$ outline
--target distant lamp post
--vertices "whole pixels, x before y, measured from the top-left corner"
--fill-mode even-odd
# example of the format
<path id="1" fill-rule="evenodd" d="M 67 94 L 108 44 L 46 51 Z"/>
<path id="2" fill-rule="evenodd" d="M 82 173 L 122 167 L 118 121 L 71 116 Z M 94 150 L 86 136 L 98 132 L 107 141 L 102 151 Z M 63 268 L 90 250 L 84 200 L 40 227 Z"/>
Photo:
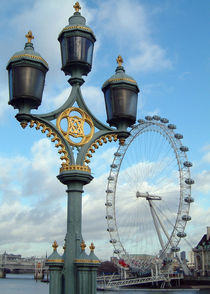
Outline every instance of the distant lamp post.
<path id="1" fill-rule="evenodd" d="M 93 152 L 105 143 L 119 140 L 120 144 L 124 143 L 125 138 L 129 136 L 127 128 L 136 122 L 137 98 L 139 89 L 134 79 L 126 75 L 122 63 L 120 55 L 117 60 L 118 64 L 115 75 L 106 81 L 102 88 L 104 93 L 107 115 L 107 121 L 113 128 L 102 123 L 93 115 L 83 99 L 80 88 L 84 81 L 82 77 L 90 72 L 92 65 L 92 60 L 95 37 L 92 31 L 86 24 L 86 19 L 79 13 L 80 7 L 78 2 L 74 5 L 75 13 L 69 19 L 69 24 L 63 29 L 58 38 L 61 46 L 62 69 L 66 75 L 70 75 L 69 83 L 72 87 L 70 96 L 63 105 L 54 111 L 46 114 L 32 114 L 31 109 L 37 109 L 41 102 L 45 79 L 45 75 L 48 70 L 48 66 L 45 60 L 35 51 L 31 40 L 34 38 L 30 30 L 26 36 L 28 40 L 23 51 L 15 53 L 8 62 L 7 69 L 9 73 L 9 90 L 10 96 L 9 103 L 20 112 L 15 116 L 23 128 L 28 125 L 42 131 L 54 142 L 62 161 L 58 180 L 67 186 L 67 232 L 65 238 L 64 255 L 60 256 L 57 251 L 57 242 L 53 243 L 53 252 L 49 257 L 47 262 L 50 269 L 50 294 L 91 294 L 96 293 L 96 278 L 97 268 L 100 262 L 94 253 L 95 246 L 91 243 L 89 256 L 85 251 L 86 246 L 82 237 L 81 221 L 82 217 L 82 200 L 83 186 L 89 183 L 93 178 L 89 165 Z M 56 119 L 56 124 L 52 123 Z"/>

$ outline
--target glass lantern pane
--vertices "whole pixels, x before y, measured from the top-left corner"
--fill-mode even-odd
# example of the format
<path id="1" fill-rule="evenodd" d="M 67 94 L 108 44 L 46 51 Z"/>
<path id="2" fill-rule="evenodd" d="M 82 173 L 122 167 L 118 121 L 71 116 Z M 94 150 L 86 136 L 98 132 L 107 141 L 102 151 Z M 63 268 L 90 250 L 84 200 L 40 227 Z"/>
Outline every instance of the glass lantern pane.
<path id="1" fill-rule="evenodd" d="M 108 122 L 111 118 L 112 120 L 112 104 L 111 93 L 110 88 L 107 88 L 106 92 L 105 93 L 105 101 L 107 116 L 107 117 Z"/>
<path id="2" fill-rule="evenodd" d="M 41 100 L 42 96 L 43 88 L 44 88 L 45 74 L 40 70 L 36 68 L 28 66 L 19 66 L 14 69 L 14 96 L 17 97 L 25 97 L 30 96 L 35 98 Z"/>
<path id="3" fill-rule="evenodd" d="M 113 115 L 119 116 L 119 115 L 136 117 L 137 103 L 137 93 L 136 93 L 133 91 L 126 88 L 114 88 L 113 91 L 113 98 L 114 96 L 113 105 Z"/>
<path id="4" fill-rule="evenodd" d="M 61 42 L 61 49 L 62 55 L 61 53 L 62 59 L 62 65 L 64 66 L 66 62 L 67 56 L 66 51 L 67 53 L 66 46 L 66 40 L 64 37 Z"/>
<path id="5" fill-rule="evenodd" d="M 90 64 L 92 64 L 93 45 L 93 44 L 89 39 L 82 37 L 78 36 L 74 36 L 67 39 L 68 56 L 68 60 L 69 62 L 74 61 L 79 61 L 86 62 Z"/>
<path id="6" fill-rule="evenodd" d="M 12 100 L 13 98 L 13 73 L 11 68 L 9 71 L 9 99 Z"/>

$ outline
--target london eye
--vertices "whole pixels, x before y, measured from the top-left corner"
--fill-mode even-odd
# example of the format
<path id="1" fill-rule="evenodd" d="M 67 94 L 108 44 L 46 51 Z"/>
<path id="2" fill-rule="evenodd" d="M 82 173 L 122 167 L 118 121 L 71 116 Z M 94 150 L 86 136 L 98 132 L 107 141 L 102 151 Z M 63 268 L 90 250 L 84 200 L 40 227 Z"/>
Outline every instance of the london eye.
<path id="1" fill-rule="evenodd" d="M 142 273 L 151 268 L 151 265 L 158 262 L 161 263 L 168 258 L 175 256 L 180 249 L 179 244 L 181 239 L 186 237 L 185 229 L 187 222 L 191 220 L 189 213 L 190 205 L 194 200 L 191 196 L 191 185 L 195 182 L 191 179 L 190 170 L 192 163 L 187 160 L 187 154 L 188 148 L 182 144 L 183 136 L 176 132 L 176 126 L 170 123 L 167 119 L 156 116 L 148 116 L 143 120 L 139 120 L 137 124 L 133 126 L 129 136 L 125 141 L 124 145 L 120 145 L 114 156 L 109 175 L 106 193 L 106 208 L 107 230 L 116 255 L 131 267 L 139 269 Z"/>

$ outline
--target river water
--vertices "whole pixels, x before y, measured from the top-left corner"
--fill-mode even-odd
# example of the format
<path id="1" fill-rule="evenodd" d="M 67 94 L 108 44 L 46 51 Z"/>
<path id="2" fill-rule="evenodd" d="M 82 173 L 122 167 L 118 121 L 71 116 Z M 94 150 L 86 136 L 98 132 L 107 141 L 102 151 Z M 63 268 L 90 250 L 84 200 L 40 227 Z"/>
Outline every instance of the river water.
<path id="1" fill-rule="evenodd" d="M 7 278 L 5 279 L 0 279 L 0 294 L 48 294 L 49 292 L 49 285 L 48 283 L 44 283 L 37 281 L 37 282 L 33 279 L 32 275 L 23 275 L 7 274 Z M 210 294 L 210 289 L 197 291 L 197 290 L 157 290 L 146 289 L 136 290 L 122 289 L 124 290 L 114 291 L 110 291 L 98 292 L 97 294 L 105 293 L 108 294 L 117 294 L 121 293 L 126 294 L 151 294 L 149 293 L 159 294 Z"/>

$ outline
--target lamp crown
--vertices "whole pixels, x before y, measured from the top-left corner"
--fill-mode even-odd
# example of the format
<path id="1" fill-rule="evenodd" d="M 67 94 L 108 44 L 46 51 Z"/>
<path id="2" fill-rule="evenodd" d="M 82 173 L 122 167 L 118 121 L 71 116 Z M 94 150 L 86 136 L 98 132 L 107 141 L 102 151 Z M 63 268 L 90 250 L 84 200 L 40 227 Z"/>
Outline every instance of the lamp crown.
<path id="1" fill-rule="evenodd" d="M 93 252 L 94 252 L 95 247 L 93 243 L 91 243 L 91 245 L 89 247 L 92 253 Z"/>
<path id="2" fill-rule="evenodd" d="M 25 35 L 26 39 L 27 37 L 28 43 L 31 43 L 31 40 L 35 38 L 34 37 L 31 30 L 29 30 L 27 34 Z"/>

